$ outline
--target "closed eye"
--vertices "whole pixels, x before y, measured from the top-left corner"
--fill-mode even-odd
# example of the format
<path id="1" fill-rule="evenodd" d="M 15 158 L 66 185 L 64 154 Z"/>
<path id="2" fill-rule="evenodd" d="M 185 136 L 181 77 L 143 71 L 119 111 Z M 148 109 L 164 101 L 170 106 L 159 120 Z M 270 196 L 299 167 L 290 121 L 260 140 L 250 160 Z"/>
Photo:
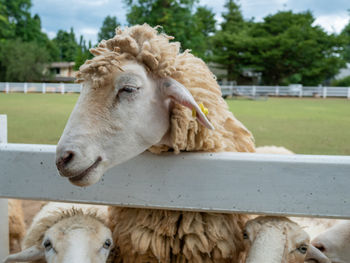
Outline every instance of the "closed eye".
<path id="1" fill-rule="evenodd" d="M 130 93 L 134 92 L 140 89 L 141 88 L 129 85 L 124 85 L 122 89 L 121 88 L 119 92 L 123 92 Z"/>

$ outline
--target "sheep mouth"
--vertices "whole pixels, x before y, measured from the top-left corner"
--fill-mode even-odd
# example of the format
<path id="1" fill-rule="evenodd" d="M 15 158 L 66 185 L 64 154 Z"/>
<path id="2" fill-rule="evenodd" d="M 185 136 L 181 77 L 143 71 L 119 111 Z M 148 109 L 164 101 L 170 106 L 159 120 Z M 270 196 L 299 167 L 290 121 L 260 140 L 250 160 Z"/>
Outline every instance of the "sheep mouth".
<path id="1" fill-rule="evenodd" d="M 83 180 L 86 176 L 88 176 L 90 172 L 98 166 L 102 160 L 103 159 L 99 156 L 93 164 L 81 173 L 75 176 L 69 177 L 70 182 L 75 183 L 76 183 Z"/>

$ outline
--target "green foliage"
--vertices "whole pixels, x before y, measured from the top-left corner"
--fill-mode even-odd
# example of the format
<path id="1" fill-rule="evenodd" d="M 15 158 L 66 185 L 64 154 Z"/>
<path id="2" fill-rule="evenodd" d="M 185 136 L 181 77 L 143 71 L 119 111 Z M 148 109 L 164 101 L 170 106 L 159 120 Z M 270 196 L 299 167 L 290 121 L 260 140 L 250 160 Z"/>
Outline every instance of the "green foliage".
<path id="1" fill-rule="evenodd" d="M 80 39 L 77 53 L 75 59 L 75 64 L 74 69 L 77 70 L 78 70 L 81 65 L 84 64 L 87 59 L 91 59 L 93 57 L 89 50 L 92 46 L 90 40 L 88 45 L 87 47 L 86 42 L 83 37 L 84 36 L 80 36 Z"/>
<path id="2" fill-rule="evenodd" d="M 340 35 L 343 39 L 344 43 L 344 48 L 343 55 L 344 59 L 348 62 L 350 62 L 350 20 L 349 22 L 342 31 Z"/>
<path id="3" fill-rule="evenodd" d="M 246 55 L 251 67 L 259 69 L 262 74 L 264 83 L 269 84 L 288 84 L 298 79 L 301 84 L 308 85 L 317 85 L 326 79 L 328 79 L 335 75 L 345 64 L 340 55 L 342 41 L 334 34 L 328 35 L 320 26 L 313 26 L 314 18 L 310 12 L 300 13 L 295 14 L 290 11 L 285 12 L 281 12 L 265 17 L 263 22 L 254 24 L 251 28 L 250 35 L 254 38 L 249 47 L 250 49 Z"/>
<path id="4" fill-rule="evenodd" d="M 10 40 L 1 45 L 0 50 L 0 61 L 6 66 L 6 70 L 1 70 L 0 75 L 0 79 L 3 79 L 7 81 L 18 82 L 22 82 L 39 81 L 44 78 L 44 70 L 49 56 L 46 49 L 38 44 L 37 42 L 24 42 L 19 39 L 15 40 Z"/>
<path id="5" fill-rule="evenodd" d="M 5 4 L 5 0 L 0 0 L 0 39 L 7 39 L 13 37 L 14 33 L 14 31 L 13 24 L 10 23 L 8 19 L 8 16 Z"/>
<path id="6" fill-rule="evenodd" d="M 191 49 L 194 54 L 203 58 L 206 57 L 207 46 L 209 41 L 208 37 L 215 29 L 215 20 L 212 11 L 204 7 L 193 8 L 198 1 L 199 0 L 124 0 L 129 7 L 127 15 L 127 20 L 130 25 L 147 23 L 152 26 L 161 25 L 163 29 L 167 34 L 175 37 L 175 40 L 180 42 L 183 50 L 187 49 Z"/>
<path id="7" fill-rule="evenodd" d="M 30 11 L 31 5 L 31 0 L 0 0 L 0 81 L 19 81 L 40 80 L 43 76 L 44 63 L 45 64 L 58 58 L 58 49 L 45 33 L 41 32 L 41 23 L 39 15 L 32 16 Z"/>
<path id="8" fill-rule="evenodd" d="M 74 61 L 76 56 L 77 52 L 79 49 L 78 43 L 76 42 L 75 35 L 72 27 L 70 31 L 70 32 L 65 31 L 63 30 L 59 30 L 56 36 L 53 40 L 59 51 L 59 60 L 61 61 L 65 61 L 69 62 Z"/>
<path id="9" fill-rule="evenodd" d="M 113 38 L 115 35 L 115 30 L 120 24 L 115 16 L 111 17 L 112 16 L 108 16 L 104 19 L 103 24 L 98 33 L 98 42 L 99 42 L 104 39 L 107 40 Z"/>
<path id="10" fill-rule="evenodd" d="M 5 37 L 8 39 L 11 38 L 21 38 L 24 42 L 35 41 L 39 41 L 45 38 L 45 34 L 41 32 L 41 22 L 40 18 L 36 13 L 33 17 L 30 12 L 31 5 L 31 0 L 0 0 L 0 21 L 2 19 L 4 28 L 1 29 L 0 32 L 0 38 Z M 2 31 L 6 31 L 3 34 Z"/>
<path id="11" fill-rule="evenodd" d="M 192 53 L 200 57 L 205 60 L 209 60 L 209 56 L 211 40 L 211 36 L 216 30 L 215 26 L 216 22 L 215 18 L 215 14 L 209 9 L 207 7 L 199 6 L 196 11 L 193 17 L 194 21 L 193 35 L 192 36 L 191 43 L 192 47 L 190 47 Z"/>
<path id="12" fill-rule="evenodd" d="M 226 12 L 222 14 L 224 20 L 221 24 L 221 30 L 216 32 L 213 38 L 212 43 L 213 43 L 212 48 L 213 55 L 211 60 L 219 64 L 223 68 L 227 70 L 227 80 L 233 80 L 237 79 L 246 63 L 245 62 L 245 53 L 250 42 L 252 40 L 248 33 L 249 23 L 245 22 L 243 19 L 240 8 L 234 1 L 230 0 L 225 3 Z"/>
<path id="13" fill-rule="evenodd" d="M 332 86 L 345 87 L 350 87 L 350 76 L 346 76 L 348 77 L 345 77 L 341 79 L 337 80 L 333 80 L 331 84 Z"/>
<path id="14" fill-rule="evenodd" d="M 345 64 L 340 55 L 342 50 L 342 46 L 343 42 L 342 38 L 333 34 L 329 35 L 320 26 L 313 26 L 314 18 L 310 12 L 298 13 L 294 13 L 290 11 L 277 12 L 276 14 L 265 17 L 263 22 L 255 23 L 251 21 L 244 21 L 240 12 L 239 6 L 230 0 L 225 5 L 227 11 L 223 16 L 225 20 L 221 25 L 221 30 L 217 32 L 213 39 L 213 61 L 222 65 L 228 72 L 227 78 L 231 80 L 236 79 L 241 75 L 244 69 L 249 69 L 253 71 L 262 73 L 262 83 L 274 85 L 280 84 L 285 85 L 298 82 L 307 85 L 317 85 L 328 79 L 332 78 Z"/>

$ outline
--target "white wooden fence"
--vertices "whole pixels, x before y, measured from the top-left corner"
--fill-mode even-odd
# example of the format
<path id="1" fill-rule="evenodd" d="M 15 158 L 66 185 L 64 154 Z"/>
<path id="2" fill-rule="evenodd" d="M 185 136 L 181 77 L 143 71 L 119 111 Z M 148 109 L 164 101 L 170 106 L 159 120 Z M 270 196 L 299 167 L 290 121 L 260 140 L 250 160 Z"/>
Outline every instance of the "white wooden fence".
<path id="1" fill-rule="evenodd" d="M 222 92 L 223 96 L 246 96 L 254 98 L 258 98 L 260 96 L 287 96 L 310 97 L 320 97 L 324 98 L 331 97 L 341 97 L 350 99 L 350 87 L 316 87 L 290 86 L 247 86 L 225 85 L 221 85 Z M 82 87 L 81 84 L 67 83 L 18 83 L 0 82 L 0 92 L 8 93 L 15 92 L 22 92 L 26 93 L 30 92 L 41 93 L 79 93 Z"/>
<path id="2" fill-rule="evenodd" d="M 333 156 L 299 155 L 284 156 L 243 153 L 184 153 L 177 155 L 170 153 L 159 156 L 146 152 L 135 158 L 108 171 L 99 183 L 86 188 L 74 187 L 67 179 L 59 176 L 55 166 L 55 145 L 6 144 L 5 117 L 1 119 L 0 128 L 3 138 L 0 147 L 0 198 L 14 198 L 103 204 L 133 207 L 232 213 L 230 212 L 261 214 L 326 217 L 337 218 L 350 218 L 350 156 Z M 0 241 L 7 242 L 6 210 L 3 205 L 0 215 Z M 0 258 L 6 254 L 5 247 L 1 247 Z"/>
<path id="3" fill-rule="evenodd" d="M 34 83 L 12 82 L 14 83 L 6 82 L 0 82 L 0 92 L 9 93 L 17 92 L 30 93 L 63 93 L 61 94 L 70 93 L 80 93 L 82 86 L 81 84 L 69 83 Z"/>
<path id="4" fill-rule="evenodd" d="M 254 98 L 257 98 L 261 96 L 285 96 L 308 97 L 319 97 L 323 98 L 332 97 L 341 97 L 350 99 L 350 87 L 325 87 L 321 86 L 317 87 L 289 86 L 241 86 L 221 85 L 221 88 L 223 96 L 246 96 Z"/>

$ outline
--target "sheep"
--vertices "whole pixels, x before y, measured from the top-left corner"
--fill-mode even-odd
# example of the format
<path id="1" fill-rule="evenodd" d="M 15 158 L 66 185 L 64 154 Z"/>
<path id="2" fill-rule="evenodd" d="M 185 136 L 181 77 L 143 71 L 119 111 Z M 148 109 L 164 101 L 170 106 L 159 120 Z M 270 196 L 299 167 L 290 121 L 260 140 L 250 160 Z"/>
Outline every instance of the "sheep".
<path id="1" fill-rule="evenodd" d="M 350 262 L 350 220 L 339 220 L 339 222 L 317 236 L 312 240 L 312 244 L 322 252 L 333 262 L 342 263 L 346 263 Z"/>
<path id="2" fill-rule="evenodd" d="M 111 231 L 106 225 L 105 219 L 107 216 L 107 208 L 88 205 L 67 204 L 51 202 L 44 206 L 34 218 L 32 223 L 23 241 L 23 250 L 16 254 L 9 255 L 3 262 L 28 262 L 39 263 L 46 262 L 51 263 L 55 262 L 59 263 L 98 262 L 105 262 L 113 245 L 112 235 Z"/>
<path id="3" fill-rule="evenodd" d="M 188 50 L 180 53 L 180 43 L 168 41 L 173 37 L 158 33 L 157 29 L 145 24 L 117 30 L 114 38 L 102 41 L 97 47 L 90 50 L 95 57 L 81 66 L 77 76 L 77 82 L 83 82 L 82 92 L 72 113 L 57 146 L 56 163 L 59 173 L 75 185 L 86 186 L 96 183 L 110 167 L 124 162 L 147 150 L 157 154 L 172 151 L 176 154 L 182 151 L 230 152 L 255 152 L 253 135 L 229 110 L 214 76 L 202 60 L 192 55 Z M 247 215 L 194 212 L 112 207 L 109 212 L 110 224 L 113 230 L 113 237 L 124 262 L 237 262 L 239 255 L 244 249 L 241 231 L 247 218 Z"/>
<path id="4" fill-rule="evenodd" d="M 285 217 L 260 216 L 247 222 L 243 233 L 243 237 L 245 241 L 246 249 L 248 252 L 246 263 L 256 263 L 260 262 L 271 263 L 301 263 L 305 262 L 324 263 L 332 263 L 323 254 L 310 244 L 310 239 L 308 235 L 299 225 Z"/>
<path id="5" fill-rule="evenodd" d="M 22 206 L 22 200 L 10 199 L 8 201 L 8 207 L 9 229 L 9 241 L 10 253 L 12 253 L 20 251 L 20 245 L 25 234 L 26 229 L 24 220 L 24 216 Z"/>

